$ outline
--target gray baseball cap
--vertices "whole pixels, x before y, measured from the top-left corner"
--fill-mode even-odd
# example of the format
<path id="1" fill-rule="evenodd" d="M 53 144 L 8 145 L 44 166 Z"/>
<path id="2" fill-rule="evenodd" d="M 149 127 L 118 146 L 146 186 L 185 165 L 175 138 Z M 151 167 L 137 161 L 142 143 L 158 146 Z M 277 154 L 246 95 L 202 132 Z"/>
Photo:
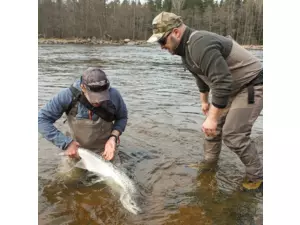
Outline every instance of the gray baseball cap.
<path id="1" fill-rule="evenodd" d="M 83 74 L 82 79 L 81 81 L 83 85 L 85 85 L 87 91 L 86 96 L 89 102 L 92 103 L 98 103 L 102 101 L 108 100 L 110 99 L 109 95 L 109 91 L 110 83 L 104 71 L 97 67 L 89 67 Z"/>

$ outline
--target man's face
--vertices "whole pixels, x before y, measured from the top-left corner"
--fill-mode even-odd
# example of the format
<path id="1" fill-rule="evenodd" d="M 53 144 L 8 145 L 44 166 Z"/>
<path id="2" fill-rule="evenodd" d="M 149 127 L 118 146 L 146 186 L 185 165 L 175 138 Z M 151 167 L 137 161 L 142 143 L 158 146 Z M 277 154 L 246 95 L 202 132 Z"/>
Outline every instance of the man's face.
<path id="1" fill-rule="evenodd" d="M 180 42 L 180 38 L 181 34 L 179 29 L 178 28 L 174 28 L 174 29 L 170 31 L 165 33 L 162 38 L 158 40 L 158 42 L 160 45 L 162 49 L 164 49 L 168 50 L 170 54 L 174 55 L 175 53 L 175 51 Z"/>
<path id="2" fill-rule="evenodd" d="M 87 93 L 87 89 L 86 89 L 85 85 L 81 84 L 80 86 L 81 86 L 82 91 L 87 99 L 90 103 L 92 105 L 95 107 L 99 107 L 101 103 L 102 102 L 91 102 L 87 94 L 85 93 Z"/>

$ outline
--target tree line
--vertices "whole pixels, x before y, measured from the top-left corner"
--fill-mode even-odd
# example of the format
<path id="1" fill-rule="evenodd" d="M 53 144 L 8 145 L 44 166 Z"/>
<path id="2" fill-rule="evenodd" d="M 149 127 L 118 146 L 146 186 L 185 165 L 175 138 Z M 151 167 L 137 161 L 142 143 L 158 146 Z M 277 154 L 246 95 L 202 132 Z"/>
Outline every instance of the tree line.
<path id="1" fill-rule="evenodd" d="M 153 18 L 162 11 L 174 12 L 176 14 L 181 16 L 185 24 L 196 29 L 202 29 L 218 33 L 225 36 L 230 35 L 241 44 L 248 45 L 248 44 L 259 45 L 263 45 L 263 0 L 221 0 L 217 1 L 211 0 L 147 0 L 144 4 L 137 0 L 66 0 L 38 0 L 38 30 L 39 34 L 46 38 L 80 38 L 95 37 L 101 39 L 106 39 L 119 40 L 128 38 L 134 40 L 145 40 L 152 34 L 151 25 Z"/>

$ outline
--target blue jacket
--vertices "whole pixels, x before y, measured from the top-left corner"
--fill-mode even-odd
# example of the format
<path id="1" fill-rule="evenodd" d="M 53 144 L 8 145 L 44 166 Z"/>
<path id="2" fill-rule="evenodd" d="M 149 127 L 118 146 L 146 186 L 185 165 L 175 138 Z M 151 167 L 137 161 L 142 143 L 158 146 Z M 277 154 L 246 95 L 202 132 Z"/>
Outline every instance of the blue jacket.
<path id="1" fill-rule="evenodd" d="M 66 136 L 54 126 L 55 121 L 61 117 L 72 101 L 72 94 L 69 88 L 63 89 L 56 95 L 39 111 L 38 116 L 38 130 L 40 134 L 42 134 L 45 139 L 51 142 L 60 149 L 65 150 L 68 145 L 72 140 L 72 138 Z M 118 130 L 121 135 L 124 131 L 127 124 L 127 109 L 126 105 L 117 89 L 110 87 L 109 91 L 110 99 L 116 108 L 116 119 L 113 125 L 113 130 Z M 79 102 L 78 109 L 77 118 L 84 118 L 88 119 L 88 109 Z M 73 85 L 75 87 L 81 91 L 79 78 Z M 95 114 L 93 114 L 92 120 L 97 120 L 99 117 Z"/>

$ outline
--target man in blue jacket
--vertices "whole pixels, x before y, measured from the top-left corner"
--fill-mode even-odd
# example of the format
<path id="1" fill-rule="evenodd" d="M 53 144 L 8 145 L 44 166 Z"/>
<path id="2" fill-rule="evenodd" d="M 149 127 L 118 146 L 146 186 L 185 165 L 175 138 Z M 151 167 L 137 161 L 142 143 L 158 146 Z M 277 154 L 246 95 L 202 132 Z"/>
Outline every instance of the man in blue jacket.
<path id="1" fill-rule="evenodd" d="M 51 142 L 60 149 L 65 150 L 66 154 L 71 157 L 77 157 L 78 147 L 86 148 L 103 155 L 106 160 L 110 160 L 114 163 L 119 163 L 120 161 L 117 151 L 117 145 L 119 140 L 119 136 L 123 133 L 127 124 L 127 108 L 123 99 L 118 90 L 110 86 L 110 83 L 104 71 L 99 68 L 88 68 L 83 74 L 70 88 L 66 88 L 62 90 L 49 101 L 38 113 L 38 126 L 39 132 L 47 140 Z M 63 113 L 67 113 L 67 119 L 70 130 L 70 136 L 66 136 L 54 126 L 55 121 L 61 117 Z"/>

